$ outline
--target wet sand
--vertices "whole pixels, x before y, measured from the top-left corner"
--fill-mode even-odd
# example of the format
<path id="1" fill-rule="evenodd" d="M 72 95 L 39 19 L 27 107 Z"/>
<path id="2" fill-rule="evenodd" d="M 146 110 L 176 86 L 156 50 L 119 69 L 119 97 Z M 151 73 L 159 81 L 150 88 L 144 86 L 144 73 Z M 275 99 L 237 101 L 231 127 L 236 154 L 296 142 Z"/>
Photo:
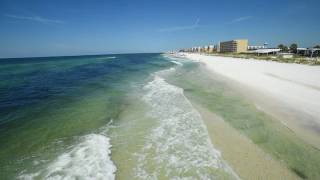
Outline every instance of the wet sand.
<path id="1" fill-rule="evenodd" d="M 289 117 L 283 117 L 284 119 L 274 116 L 276 106 L 271 105 L 278 102 L 263 94 L 256 93 L 257 91 L 238 82 L 207 69 L 204 63 L 199 63 L 194 70 L 191 66 L 185 65 L 187 70 L 177 75 L 176 79 L 169 79 L 175 84 L 184 88 L 186 96 L 194 105 L 197 110 L 201 113 L 206 125 L 213 143 L 221 152 L 223 157 L 240 177 L 244 179 L 298 179 L 302 178 L 311 179 L 318 179 L 319 175 L 318 170 L 320 157 L 319 150 L 306 141 L 287 125 L 284 120 L 290 121 Z M 271 102 L 269 111 L 264 107 L 266 100 Z M 295 117 L 295 113 L 291 113 L 291 116 Z"/>
<path id="2" fill-rule="evenodd" d="M 319 124 L 314 122 L 314 118 L 308 115 L 309 114 L 302 113 L 282 102 L 278 99 L 262 92 L 256 91 L 249 87 L 243 84 L 240 84 L 229 79 L 225 79 L 225 82 L 231 87 L 237 90 L 237 92 L 250 101 L 255 104 L 256 108 L 265 113 L 273 117 L 273 119 L 277 120 L 291 132 L 315 148 L 320 150 L 320 138 Z"/>
<path id="3" fill-rule="evenodd" d="M 286 179 L 300 179 L 282 163 L 274 159 L 269 155 L 260 149 L 257 145 L 253 143 L 246 137 L 232 127 L 221 118 L 220 117 L 201 106 L 192 102 L 194 107 L 199 111 L 207 127 L 208 132 L 213 144 L 222 152 L 222 156 L 230 165 L 239 176 L 243 179 Z"/>

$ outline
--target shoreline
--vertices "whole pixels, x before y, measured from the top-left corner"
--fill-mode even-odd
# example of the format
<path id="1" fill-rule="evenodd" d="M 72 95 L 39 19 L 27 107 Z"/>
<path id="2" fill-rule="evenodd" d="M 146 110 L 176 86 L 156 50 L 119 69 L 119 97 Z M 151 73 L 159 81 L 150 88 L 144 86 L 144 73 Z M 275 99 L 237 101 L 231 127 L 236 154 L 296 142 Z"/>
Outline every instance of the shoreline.
<path id="1" fill-rule="evenodd" d="M 261 91 L 253 86 L 229 77 L 221 73 L 211 70 L 201 57 L 190 59 L 191 58 L 182 57 L 181 61 L 190 62 L 186 69 L 169 81 L 184 89 L 186 95 L 202 115 L 211 137 L 213 144 L 217 144 L 218 149 L 221 149 L 222 155 L 230 164 L 240 176 L 247 177 L 256 177 L 265 173 L 258 170 L 268 168 L 274 162 L 261 160 L 262 154 L 267 155 L 272 158 L 279 168 L 283 167 L 289 169 L 291 173 L 287 174 L 283 174 L 286 170 L 273 170 L 273 168 L 268 169 L 269 174 L 281 176 L 291 176 L 293 180 L 298 176 L 303 179 L 308 178 L 314 179 L 319 177 L 318 169 L 320 162 L 320 151 L 317 147 L 319 140 L 319 136 L 306 127 L 301 126 L 300 122 L 309 123 L 307 120 L 294 122 L 300 119 L 295 116 L 298 114 L 306 114 L 291 107 L 272 96 L 272 94 Z M 261 156 L 252 161 L 260 164 L 255 173 L 242 169 L 241 160 L 250 159 Z M 241 146 L 247 142 L 251 142 L 251 152 L 245 154 L 247 146 Z M 234 63 L 236 60 L 227 60 L 223 59 L 218 62 Z M 240 149 L 245 153 L 239 154 L 235 149 Z M 264 152 L 259 155 L 254 149 Z M 244 67 L 236 65 L 236 70 L 242 68 Z M 232 73 L 233 71 L 221 71 L 224 73 Z M 312 79 L 304 83 L 312 84 Z M 213 66 L 221 68 L 218 63 Z M 209 58 L 208 62 L 215 62 Z M 237 141 L 244 142 L 238 145 Z M 258 71 L 261 69 L 253 69 L 253 71 Z M 193 70 L 191 63 L 195 65 Z M 251 77 L 248 78 L 256 78 L 255 76 Z M 239 135 L 243 135 L 241 139 Z"/>
<path id="2" fill-rule="evenodd" d="M 288 64 L 266 61 L 238 60 L 234 58 L 208 56 L 195 54 L 188 54 L 184 53 L 182 57 L 201 62 L 212 76 L 216 74 L 225 77 L 228 84 L 240 90 L 243 95 L 254 102 L 259 109 L 279 119 L 281 123 L 298 135 L 301 138 L 318 149 L 320 148 L 320 111 L 318 107 L 320 107 L 320 67 L 294 64 Z"/>
<path id="3" fill-rule="evenodd" d="M 206 126 L 212 143 L 216 145 L 221 151 L 222 157 L 229 163 L 239 176 L 243 179 L 275 179 L 279 178 L 290 179 L 299 179 L 298 176 L 288 169 L 284 163 L 276 160 L 269 154 L 260 149 L 259 147 L 244 135 L 232 127 L 220 117 L 206 108 L 195 102 L 192 102 L 193 106 L 199 111 Z M 236 148 L 234 148 L 234 144 L 238 144 Z"/>
<path id="4" fill-rule="evenodd" d="M 203 97 L 210 100 L 208 101 L 218 104 L 221 102 L 210 99 L 209 94 L 202 94 L 201 91 L 210 91 L 209 88 L 216 88 L 221 89 L 226 88 L 225 84 L 220 83 L 221 78 L 215 79 L 211 78 L 210 74 L 205 70 L 203 66 L 199 67 L 195 63 L 191 62 L 193 64 L 183 64 L 184 68 L 177 66 L 178 70 L 167 77 L 168 84 L 169 83 L 184 89 L 184 95 L 190 102 L 195 110 L 200 113 L 203 122 L 208 132 L 209 138 L 212 143 L 221 153 L 223 160 L 230 165 L 230 166 L 241 179 L 276 179 L 280 177 L 286 179 L 299 179 L 299 177 L 287 167 L 283 161 L 279 161 L 270 154 L 261 149 L 258 144 L 255 143 L 242 132 L 232 126 L 221 116 L 221 112 L 217 112 L 208 105 L 207 102 L 199 100 Z M 211 95 L 215 96 L 219 94 L 219 92 L 212 92 Z M 222 100 L 228 103 L 233 98 Z M 215 86 L 207 85 L 211 82 Z M 236 112 L 227 111 L 232 114 L 232 113 L 237 114 Z M 182 61 L 177 59 L 178 63 Z M 201 82 L 209 82 L 204 84 Z M 225 108 L 223 105 L 219 107 Z"/>
<path id="5" fill-rule="evenodd" d="M 314 66 L 319 66 L 320 64 L 320 58 L 318 57 L 311 58 L 307 57 L 302 57 L 284 58 L 271 55 L 266 56 L 266 55 L 259 56 L 251 54 L 242 54 L 222 53 L 189 53 L 183 52 L 185 53 L 178 53 L 181 54 L 177 56 L 179 56 L 182 54 L 192 54 L 206 56 L 214 57 L 218 57 L 233 58 L 243 60 L 265 61 L 270 62 L 284 63 L 287 64 L 300 64 Z"/>

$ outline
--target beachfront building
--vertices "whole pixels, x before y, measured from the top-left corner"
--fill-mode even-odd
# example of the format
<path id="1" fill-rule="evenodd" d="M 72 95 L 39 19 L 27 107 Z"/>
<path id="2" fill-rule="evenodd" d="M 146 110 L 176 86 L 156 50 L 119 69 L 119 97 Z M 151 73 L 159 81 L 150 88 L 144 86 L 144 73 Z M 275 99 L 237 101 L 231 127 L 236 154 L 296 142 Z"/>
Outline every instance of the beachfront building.
<path id="1" fill-rule="evenodd" d="M 220 52 L 225 53 L 240 53 L 247 52 L 248 46 L 248 41 L 247 39 L 243 39 L 241 40 L 234 40 L 222 42 L 220 44 Z"/>
<path id="2" fill-rule="evenodd" d="M 278 48 L 267 48 L 265 49 L 260 49 L 252 51 L 251 52 L 259 56 L 262 55 L 267 55 L 271 54 L 274 55 L 280 52 L 282 50 Z"/>
<path id="3" fill-rule="evenodd" d="M 206 53 L 208 50 L 208 46 L 204 46 L 203 48 L 202 46 L 201 52 L 202 52 Z"/>
<path id="4" fill-rule="evenodd" d="M 215 48 L 216 52 L 220 52 L 220 41 L 218 44 L 214 45 L 214 50 Z"/>
<path id="5" fill-rule="evenodd" d="M 319 57 L 320 55 L 320 48 L 297 48 L 297 54 L 298 54 L 311 57 Z"/>
<path id="6" fill-rule="evenodd" d="M 308 48 L 297 48 L 297 52 L 295 52 L 299 55 L 306 55 L 306 54 L 308 50 Z"/>
<path id="7" fill-rule="evenodd" d="M 212 53 L 216 51 L 215 50 L 214 45 L 209 45 L 208 48 L 208 53 Z"/>
<path id="8" fill-rule="evenodd" d="M 249 51 L 252 50 L 264 49 L 267 47 L 263 46 L 248 46 L 248 49 Z"/>

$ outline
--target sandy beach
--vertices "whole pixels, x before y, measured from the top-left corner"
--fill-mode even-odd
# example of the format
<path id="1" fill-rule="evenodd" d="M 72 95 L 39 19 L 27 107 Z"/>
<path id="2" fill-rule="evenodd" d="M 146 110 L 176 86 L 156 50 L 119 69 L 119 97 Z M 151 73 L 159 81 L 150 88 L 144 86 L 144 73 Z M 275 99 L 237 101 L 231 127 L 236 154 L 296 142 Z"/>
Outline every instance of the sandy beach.
<path id="1" fill-rule="evenodd" d="M 278 178 L 287 179 L 299 179 L 299 177 L 297 176 L 285 166 L 285 164 L 278 161 L 273 158 L 268 154 L 261 150 L 259 147 L 238 131 L 233 128 L 220 117 L 197 104 L 193 104 L 196 108 L 201 114 L 208 130 L 210 137 L 212 141 L 222 152 L 223 158 L 230 163 L 239 176 L 243 179 L 280 179 Z M 234 144 L 238 144 L 236 148 L 234 148 Z"/>
<path id="2" fill-rule="evenodd" d="M 208 56 L 196 54 L 182 54 L 186 57 L 193 60 L 199 61 L 205 65 L 209 71 L 223 76 L 230 80 L 242 85 L 243 94 L 247 94 L 247 98 L 252 98 L 255 102 L 257 107 L 276 117 L 286 126 L 292 130 L 302 138 L 319 149 L 320 143 L 319 139 L 320 133 L 320 66 L 313 66 L 294 64 L 289 64 L 266 61 L 239 59 L 226 57 Z"/>

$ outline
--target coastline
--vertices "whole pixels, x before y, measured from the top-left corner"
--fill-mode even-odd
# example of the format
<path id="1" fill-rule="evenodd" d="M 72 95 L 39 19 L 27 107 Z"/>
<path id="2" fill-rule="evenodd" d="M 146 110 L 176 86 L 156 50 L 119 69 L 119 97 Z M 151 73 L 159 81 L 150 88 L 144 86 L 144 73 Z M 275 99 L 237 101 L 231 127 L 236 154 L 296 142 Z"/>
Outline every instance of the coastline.
<path id="1" fill-rule="evenodd" d="M 215 57 L 219 57 L 234 58 L 240 60 L 252 60 L 265 61 L 281 63 L 294 64 L 301 64 L 313 66 L 314 64 L 315 66 L 320 65 L 320 58 L 318 57 L 310 58 L 312 57 L 298 57 L 300 56 L 289 58 L 285 58 L 272 55 L 265 56 L 260 56 L 253 54 L 247 54 L 225 53 L 188 53 L 191 54 L 197 54 L 205 56 Z M 183 52 L 186 53 L 188 52 Z M 182 54 L 184 53 L 179 53 Z"/>
<path id="2" fill-rule="evenodd" d="M 296 175 L 288 169 L 284 163 L 278 161 L 262 150 L 245 136 L 232 127 L 220 117 L 209 110 L 207 108 L 203 107 L 195 102 L 192 102 L 194 107 L 198 110 L 201 115 L 209 133 L 210 138 L 213 143 L 220 149 L 222 153 L 222 157 L 229 163 L 239 176 L 243 179 L 276 179 L 280 178 L 285 179 L 299 179 L 297 175 Z M 234 147 L 236 144 L 236 148 Z"/>
<path id="3" fill-rule="evenodd" d="M 257 61 L 244 59 L 240 61 L 234 58 L 218 57 L 184 53 L 183 56 L 189 59 L 198 61 L 202 63 L 212 76 L 216 74 L 220 75 L 226 78 L 230 85 L 240 90 L 244 96 L 254 101 L 257 107 L 261 110 L 279 119 L 286 126 L 293 131 L 304 140 L 319 149 L 320 147 L 320 111 L 318 107 L 320 107 L 320 67 L 294 64 L 288 64 L 266 61 Z"/>
<path id="4" fill-rule="evenodd" d="M 320 153 L 317 147 L 318 143 L 317 134 L 313 134 L 313 131 L 294 122 L 300 118 L 304 118 L 305 113 L 297 110 L 271 95 L 242 82 L 238 81 L 209 68 L 203 57 L 190 59 L 182 54 L 180 62 L 185 61 L 184 66 L 184 71 L 169 79 L 169 82 L 183 88 L 186 95 L 202 115 L 209 132 L 211 140 L 222 150 L 222 155 L 230 164 L 241 177 L 259 177 L 264 175 L 263 169 L 267 169 L 272 175 L 280 177 L 289 177 L 285 179 L 296 179 L 293 173 L 300 178 L 309 178 L 313 179 L 319 177 L 318 169 L 320 162 Z M 260 157 L 253 161 L 261 164 L 255 169 L 256 173 L 251 172 L 240 168 L 244 165 L 240 162 L 246 158 L 250 159 L 256 157 Z M 251 142 L 251 149 L 243 150 L 249 148 L 235 143 L 230 143 L 236 139 L 244 143 Z M 236 144 L 237 148 L 250 153 L 237 154 L 234 149 Z M 229 61 L 223 59 L 218 62 L 232 63 L 237 60 Z M 264 155 L 271 157 L 268 161 L 263 162 Z M 272 168 L 268 169 L 272 163 L 277 164 L 275 170 Z M 290 170 L 292 173 L 286 173 L 282 166 Z M 295 125 L 302 131 L 294 129 Z M 307 118 L 303 123 L 309 123 Z M 208 62 L 215 61 L 209 58 Z M 232 133 L 234 138 L 229 138 Z M 224 73 L 230 73 L 230 71 L 224 71 Z M 240 133 L 243 138 L 238 137 Z M 240 65 L 235 68 L 242 68 Z M 263 172 L 258 172 L 260 168 Z M 252 71 L 258 71 L 256 68 Z M 264 152 L 259 154 L 259 151 Z M 216 121 L 220 119 L 223 121 Z M 296 116 L 300 114 L 304 115 Z"/>

